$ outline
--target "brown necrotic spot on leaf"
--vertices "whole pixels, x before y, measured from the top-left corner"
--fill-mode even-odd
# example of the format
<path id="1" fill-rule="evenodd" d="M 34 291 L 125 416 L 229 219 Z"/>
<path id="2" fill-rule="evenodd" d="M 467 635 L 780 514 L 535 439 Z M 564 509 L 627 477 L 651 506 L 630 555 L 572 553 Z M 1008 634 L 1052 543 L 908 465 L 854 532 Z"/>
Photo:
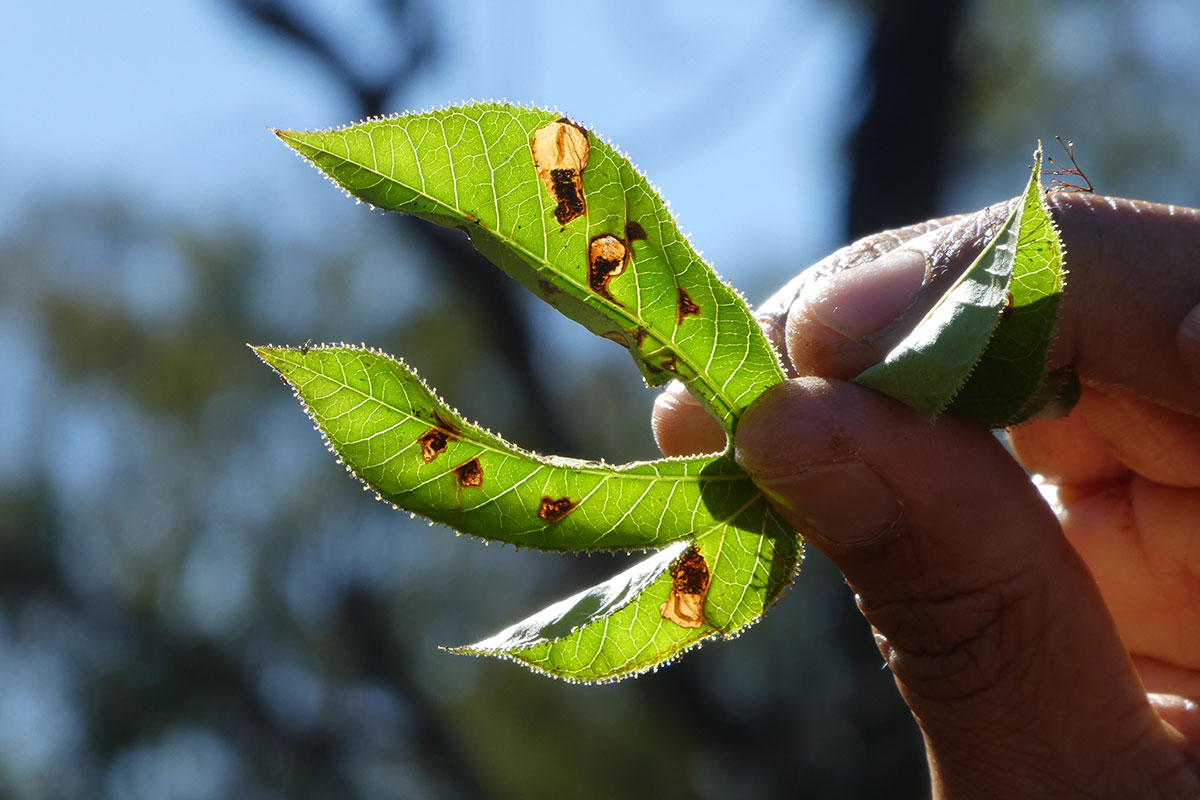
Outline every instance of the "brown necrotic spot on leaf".
<path id="1" fill-rule="evenodd" d="M 667 600 L 659 607 L 662 617 L 685 628 L 699 628 L 704 622 L 704 604 L 711 578 L 705 559 L 697 547 L 693 546 L 680 557 L 670 568 L 672 584 Z"/>
<path id="2" fill-rule="evenodd" d="M 672 354 L 659 362 L 658 371 L 666 371 L 675 372 L 677 368 L 677 359 L 676 355 Z"/>
<path id="3" fill-rule="evenodd" d="M 450 421 L 443 416 L 437 410 L 433 410 L 433 416 L 434 422 L 436 426 L 446 432 L 452 438 L 458 436 L 459 432 L 458 428 Z"/>
<path id="4" fill-rule="evenodd" d="M 564 225 L 584 214 L 586 210 L 582 174 L 587 164 L 590 151 L 587 133 L 577 125 L 564 118 L 547 124 L 534 132 L 531 148 L 536 170 L 556 204 L 554 214 L 560 225 Z"/>
<path id="5" fill-rule="evenodd" d="M 439 455 L 444 452 L 451 435 L 449 431 L 436 426 L 430 428 L 417 440 L 421 447 L 421 457 L 424 463 L 430 463 Z"/>
<path id="6" fill-rule="evenodd" d="M 690 297 L 684 288 L 677 286 L 677 324 L 681 324 L 685 317 L 699 314 L 701 309 Z"/>
<path id="7" fill-rule="evenodd" d="M 477 488 L 481 487 L 483 480 L 483 471 L 478 458 L 474 458 L 454 468 L 454 473 L 461 487 Z"/>
<path id="8" fill-rule="evenodd" d="M 562 294 L 563 290 L 548 280 L 544 279 L 539 279 L 538 286 L 542 293 L 544 298 L 548 298 L 555 295 Z"/>
<path id="9" fill-rule="evenodd" d="M 623 333 L 616 331 L 609 331 L 602 334 L 603 338 L 610 340 L 627 349 L 630 349 L 630 343 Z"/>
<path id="10" fill-rule="evenodd" d="M 636 326 L 627 330 L 636 348 L 640 349 L 643 345 L 647 337 L 648 333 L 644 327 L 640 326 Z"/>
<path id="11" fill-rule="evenodd" d="M 592 238 L 588 251 L 588 284 L 592 291 L 610 301 L 617 302 L 610 292 L 609 286 L 611 281 L 625 271 L 628 251 L 624 242 L 611 234 L 602 234 Z"/>
<path id="12" fill-rule="evenodd" d="M 627 221 L 625 227 L 625 235 L 626 241 L 630 243 L 641 240 L 646 240 L 647 236 L 646 232 L 642 226 L 636 221 Z"/>
<path id="13" fill-rule="evenodd" d="M 566 496 L 556 499 L 544 495 L 541 499 L 537 513 L 540 518 L 548 523 L 553 523 L 562 519 L 576 507 L 576 503 Z"/>

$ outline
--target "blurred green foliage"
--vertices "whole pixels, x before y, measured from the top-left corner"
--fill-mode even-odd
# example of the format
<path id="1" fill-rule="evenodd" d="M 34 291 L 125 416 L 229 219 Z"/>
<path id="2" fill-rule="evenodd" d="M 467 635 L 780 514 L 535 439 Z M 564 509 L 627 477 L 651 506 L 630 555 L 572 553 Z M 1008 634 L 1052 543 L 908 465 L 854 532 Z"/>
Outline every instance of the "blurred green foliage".
<path id="1" fill-rule="evenodd" d="M 514 666 L 452 657 L 435 646 L 469 641 L 618 569 L 609 557 L 574 559 L 489 547 L 409 519 L 369 499 L 322 450 L 319 438 L 244 342 L 365 341 L 404 355 L 466 415 L 523 443 L 538 441 L 542 421 L 526 413 L 481 321 L 459 307 L 458 294 L 426 247 L 369 213 L 354 228 L 332 231 L 321 219 L 267 232 L 260 218 L 167 219 L 145 204 L 114 197 L 81 198 L 48 181 L 43 202 L 7 222 L 0 240 L 0 797 L 172 798 L 913 797 L 924 794 L 924 760 L 918 735 L 839 577 L 814 554 L 788 598 L 734 647 L 707 648 L 661 673 L 611 687 L 571 687 L 533 676 Z M 976 0 L 967 4 L 956 61 L 966 80 L 955 106 L 954 134 L 941 158 L 949 174 L 943 210 L 962 211 L 1001 199 L 1034 138 L 1074 138 L 1080 162 L 1100 191 L 1200 206 L 1200 133 L 1192 123 L 1200 100 L 1196 4 L 1184 0 L 1119 3 Z M 553 343 L 533 355 L 551 381 L 554 406 L 571 410 L 576 455 L 621 461 L 655 455 L 645 424 L 651 399 L 616 346 L 551 324 L 555 313 L 529 302 L 524 309 Z M 800 267 L 789 230 L 746 258 L 785 267 L 740 283 L 766 290 Z M 871 3 L 843 3 L 865 17 Z"/>
<path id="2" fill-rule="evenodd" d="M 19 797 L 92 796 L 130 797 L 560 797 L 566 785 L 572 797 L 774 795 L 790 784 L 798 752 L 812 785 L 852 785 L 865 734 L 845 714 L 861 692 L 838 649 L 832 604 L 845 601 L 835 578 L 819 564 L 785 606 L 735 648 L 712 648 L 660 674 L 612 687 L 577 688 L 535 677 L 513 666 L 449 656 L 435 645 L 462 643 L 617 570 L 612 557 L 552 557 L 480 545 L 374 503 L 326 454 L 310 425 L 245 347 L 246 340 L 367 339 L 402 350 L 471 415 L 518 437 L 538 426 L 510 402 L 484 335 L 456 308 L 453 290 L 412 265 L 414 248 L 376 216 L 364 215 L 361 229 L 304 241 L 274 242 L 234 220 L 201 228 L 98 200 L 32 209 L 0 242 L 0 312 L 6 343 L 5 429 L 0 481 L 0 706 L 15 725 L 0 733 L 0 791 Z M 572 351 L 547 353 L 557 403 L 572 410 L 579 451 L 619 461 L 654 455 L 646 421 L 651 399 L 618 347 L 585 334 L 565 334 Z M 396 289 L 395 304 L 357 299 L 355 286 L 380 284 Z M 904 730 L 905 758 L 920 762 L 915 735 Z M 889 677 L 873 666 L 878 694 L 889 698 Z M 23 747 L 22 720 L 38 732 Z M 557 322 L 531 305 L 538 325 Z"/>

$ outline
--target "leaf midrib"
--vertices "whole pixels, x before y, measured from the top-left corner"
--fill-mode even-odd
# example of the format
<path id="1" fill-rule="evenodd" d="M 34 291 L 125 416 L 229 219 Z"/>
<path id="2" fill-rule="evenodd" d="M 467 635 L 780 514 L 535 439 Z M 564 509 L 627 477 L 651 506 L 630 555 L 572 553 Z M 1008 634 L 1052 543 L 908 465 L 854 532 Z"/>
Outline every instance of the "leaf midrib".
<path id="1" fill-rule="evenodd" d="M 715 476 L 695 474 L 671 475 L 647 475 L 628 471 L 637 466 L 674 463 L 700 465 L 710 463 L 725 456 L 718 454 L 710 458 L 676 459 L 667 458 L 647 461 L 638 461 L 617 465 L 603 465 L 585 460 L 568 465 L 556 465 L 535 454 L 510 445 L 511 449 L 502 449 L 492 443 L 493 436 L 477 426 L 463 420 L 464 425 L 481 438 L 470 438 L 471 442 L 489 452 L 508 456 L 517 455 L 531 460 L 541 467 L 566 470 L 598 476 L 650 481 L 699 482 L 717 483 L 739 481 L 751 482 L 749 476 L 732 474 Z M 403 409 L 399 408 L 324 372 L 319 372 L 303 362 L 288 361 L 293 367 L 306 371 L 315 378 L 323 378 L 360 397 L 373 402 L 409 420 L 424 422 L 421 418 Z M 274 351 L 281 354 L 298 352 L 291 347 Z M 319 348 L 314 348 L 309 352 L 319 352 Z M 317 414 L 309 405 L 310 412 Z M 292 376 L 284 376 L 291 380 Z"/>
<path id="2" fill-rule="evenodd" d="M 591 295 L 582 284 L 556 269 L 544 257 L 536 255 L 499 230 L 491 231 L 479 221 L 471 222 L 462 209 L 448 204 L 430 195 L 423 189 L 405 183 L 376 169 L 306 141 L 287 136 L 289 141 L 339 160 L 344 165 L 349 165 L 375 175 L 380 179 L 417 194 L 439 208 L 446 210 L 446 215 L 460 218 L 468 225 L 473 225 L 493 236 L 520 257 L 533 264 L 538 272 L 551 278 L 560 278 L 575 290 L 570 293 L 586 306 Z M 630 315 L 624 308 L 601 297 L 595 300 L 610 311 L 604 315 L 620 323 L 623 328 L 638 327 L 647 331 L 648 337 L 659 343 L 662 349 L 670 348 L 670 353 L 687 365 L 695 376 L 691 382 L 702 383 L 724 406 L 719 415 L 733 425 L 740 415 L 735 399 L 728 395 L 723 388 L 709 378 L 706 367 L 702 368 L 685 348 L 680 348 L 672 338 L 668 343 L 654 333 L 655 329 L 647 320 Z M 716 350 L 714 339 L 710 361 Z M 292 132 L 279 132 L 280 138 Z"/>

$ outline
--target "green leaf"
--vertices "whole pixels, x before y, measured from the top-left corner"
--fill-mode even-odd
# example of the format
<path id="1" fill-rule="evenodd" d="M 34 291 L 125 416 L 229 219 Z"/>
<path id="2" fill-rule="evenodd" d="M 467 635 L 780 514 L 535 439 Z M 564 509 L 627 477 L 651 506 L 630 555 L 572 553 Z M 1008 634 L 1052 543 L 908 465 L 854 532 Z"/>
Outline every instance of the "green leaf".
<path id="1" fill-rule="evenodd" d="M 460 652 L 499 656 L 572 681 L 607 681 L 655 668 L 708 639 L 734 636 L 760 618 L 790 582 L 802 558 L 802 542 L 728 453 L 705 457 L 613 465 L 527 453 L 463 419 L 430 391 L 413 371 L 384 353 L 360 347 L 324 346 L 300 349 L 261 347 L 255 351 L 290 383 L 338 458 L 384 500 L 476 536 L 544 550 L 661 549 L 627 570 Z M 767 389 L 785 378 L 779 361 L 741 297 L 720 280 L 683 237 L 662 200 L 624 156 L 578 124 L 549 112 L 491 104 L 380 119 L 333 131 L 276 134 L 357 198 L 467 232 L 478 249 L 561 312 L 628 348 L 649 384 L 680 378 L 732 434 L 743 411 Z M 1067 371 L 1041 376 L 1061 279 L 1061 249 L 1040 197 L 1036 167 L 1024 197 L 991 244 L 888 361 L 858 378 L 934 416 L 962 389 L 958 407 L 976 414 L 1015 419 L 1046 403 L 1069 403 L 1078 384 Z M 997 405 L 985 372 L 1013 392 Z"/>
<path id="2" fill-rule="evenodd" d="M 1043 375 L 1064 282 L 1062 246 L 1044 200 L 1040 183 L 1041 148 L 1039 143 L 1030 180 L 1010 215 L 987 246 L 906 338 L 890 352 L 883 362 L 864 371 L 853 380 L 903 401 L 932 419 L 949 407 L 957 413 L 995 427 L 1014 424 L 1042 412 L 1066 413 L 1078 395 L 1078 380 L 1070 369 Z"/>
<path id="3" fill-rule="evenodd" d="M 779 361 L 740 295 L 719 279 L 683 236 L 664 202 L 630 161 L 593 133 L 553 112 L 487 103 L 375 120 L 336 130 L 311 132 L 276 131 L 277 135 L 354 196 L 377 207 L 408 213 L 467 232 L 478 249 L 537 295 L 590 330 L 627 347 L 649 385 L 680 378 L 731 432 L 739 416 L 766 388 L 785 379 Z"/>
<path id="4" fill-rule="evenodd" d="M 997 428 L 1016 424 L 1048 410 L 1052 415 L 1065 415 L 1078 398 L 1079 384 L 1075 371 L 1069 367 L 1047 375 L 1043 373 L 1057 318 L 1058 305 L 1064 287 L 1063 248 L 1038 183 L 1039 167 L 1035 166 L 1030 188 L 1023 197 L 1019 214 L 1019 235 L 1007 305 L 1001 311 L 998 325 L 975 369 L 950 406 L 952 411 Z M 1041 163 L 1040 145 L 1035 156 L 1037 165 Z"/>
<path id="5" fill-rule="evenodd" d="M 388 502 L 476 536 L 544 550 L 644 549 L 671 545 L 648 561 L 649 567 L 630 571 L 527 622 L 467 651 L 495 653 L 572 680 L 609 680 L 653 668 L 706 638 L 733 636 L 760 617 L 793 577 L 803 553 L 798 536 L 778 515 L 730 455 L 636 463 L 620 466 L 571 459 L 545 458 L 520 450 L 461 418 L 430 391 L 412 369 L 382 353 L 362 347 L 322 346 L 297 349 L 258 346 L 254 351 L 290 383 L 329 444 L 349 470 Z M 683 552 L 692 553 L 686 578 L 705 577 L 700 599 L 688 602 L 668 567 Z"/>

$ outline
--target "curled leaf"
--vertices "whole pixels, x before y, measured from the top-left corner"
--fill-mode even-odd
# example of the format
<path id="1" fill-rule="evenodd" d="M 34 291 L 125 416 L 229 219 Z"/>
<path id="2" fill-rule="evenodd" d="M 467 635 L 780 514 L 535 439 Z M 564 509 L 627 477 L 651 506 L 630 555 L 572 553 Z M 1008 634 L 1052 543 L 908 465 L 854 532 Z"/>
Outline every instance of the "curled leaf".
<path id="1" fill-rule="evenodd" d="M 1078 395 L 1078 381 L 1070 369 L 1043 375 L 1064 282 L 1063 249 L 1039 186 L 1041 151 L 1039 144 L 1032 173 L 1022 196 L 988 245 L 919 323 L 881 362 L 855 377 L 855 381 L 888 394 L 932 418 L 948 408 L 994 427 L 1011 425 L 1042 412 L 1066 413 Z"/>

